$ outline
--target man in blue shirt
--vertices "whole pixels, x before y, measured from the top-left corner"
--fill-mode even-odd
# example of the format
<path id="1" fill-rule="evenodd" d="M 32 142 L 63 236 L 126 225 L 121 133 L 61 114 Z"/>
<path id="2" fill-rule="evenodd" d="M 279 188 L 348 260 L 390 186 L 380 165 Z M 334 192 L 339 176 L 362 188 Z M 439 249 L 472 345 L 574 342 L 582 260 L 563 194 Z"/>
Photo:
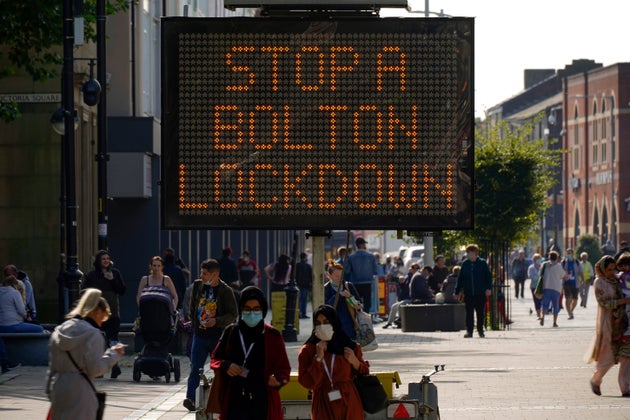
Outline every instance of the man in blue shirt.
<path id="1" fill-rule="evenodd" d="M 565 258 L 562 262 L 562 266 L 569 277 L 563 284 L 563 288 L 565 299 L 565 304 L 568 314 L 568 319 L 570 320 L 574 319 L 574 310 L 577 304 L 578 296 L 578 284 L 583 281 L 583 275 L 581 267 L 578 261 L 574 259 L 573 253 L 573 249 L 567 248 Z"/>
<path id="2" fill-rule="evenodd" d="M 358 250 L 348 257 L 344 273 L 344 280 L 352 282 L 355 286 L 362 300 L 363 306 L 366 313 L 370 313 L 372 294 L 372 284 L 375 279 L 374 277 L 377 273 L 377 265 L 375 257 L 371 253 L 366 250 L 366 240 L 360 237 L 356 239 L 355 244 Z"/>

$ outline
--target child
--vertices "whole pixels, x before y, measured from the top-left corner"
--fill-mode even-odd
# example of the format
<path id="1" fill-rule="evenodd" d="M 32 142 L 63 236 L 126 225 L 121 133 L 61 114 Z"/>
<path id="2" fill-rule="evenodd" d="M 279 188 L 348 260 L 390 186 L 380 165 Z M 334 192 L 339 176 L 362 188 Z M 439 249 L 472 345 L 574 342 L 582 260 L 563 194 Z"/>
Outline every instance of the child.
<path id="1" fill-rule="evenodd" d="M 630 253 L 625 252 L 617 259 L 616 264 L 617 268 L 620 272 L 618 275 L 619 280 L 623 293 L 626 298 L 630 297 Z M 626 305 L 626 312 L 630 321 L 630 305 Z M 630 325 L 624 335 L 629 336 L 630 334 Z"/>

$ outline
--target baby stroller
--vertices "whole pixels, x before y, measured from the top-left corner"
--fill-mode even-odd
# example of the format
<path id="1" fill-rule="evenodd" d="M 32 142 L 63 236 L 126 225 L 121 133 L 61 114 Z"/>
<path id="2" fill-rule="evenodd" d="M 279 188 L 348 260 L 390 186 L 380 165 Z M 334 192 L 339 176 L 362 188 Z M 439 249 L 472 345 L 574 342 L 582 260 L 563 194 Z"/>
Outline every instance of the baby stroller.
<path id="1" fill-rule="evenodd" d="M 152 286 L 144 289 L 141 295 L 139 305 L 140 322 L 139 329 L 145 341 L 141 351 L 135 358 L 133 372 L 133 381 L 140 382 L 142 372 L 154 379 L 165 376 L 166 383 L 170 382 L 172 371 L 175 383 L 180 381 L 180 361 L 172 356 L 168 350 L 169 344 L 175 336 L 178 315 L 174 310 L 171 295 L 166 288 L 159 286 Z"/>

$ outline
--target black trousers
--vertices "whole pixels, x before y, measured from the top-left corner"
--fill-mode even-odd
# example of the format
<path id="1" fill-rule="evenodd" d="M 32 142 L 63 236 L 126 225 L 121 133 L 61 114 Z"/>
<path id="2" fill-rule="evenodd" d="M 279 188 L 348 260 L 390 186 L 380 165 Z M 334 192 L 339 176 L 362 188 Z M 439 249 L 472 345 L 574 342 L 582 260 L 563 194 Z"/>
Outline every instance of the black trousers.
<path id="1" fill-rule="evenodd" d="M 484 295 L 465 295 L 466 326 L 468 334 L 472 334 L 474 327 L 474 314 L 476 315 L 477 321 L 477 330 L 480 335 L 484 332 L 485 317 L 486 299 L 485 293 Z"/>
<path id="2" fill-rule="evenodd" d="M 119 317 L 114 315 L 112 315 L 102 324 L 101 329 L 106 335 L 108 341 L 118 341 L 118 333 L 119 335 L 121 321 Z"/>

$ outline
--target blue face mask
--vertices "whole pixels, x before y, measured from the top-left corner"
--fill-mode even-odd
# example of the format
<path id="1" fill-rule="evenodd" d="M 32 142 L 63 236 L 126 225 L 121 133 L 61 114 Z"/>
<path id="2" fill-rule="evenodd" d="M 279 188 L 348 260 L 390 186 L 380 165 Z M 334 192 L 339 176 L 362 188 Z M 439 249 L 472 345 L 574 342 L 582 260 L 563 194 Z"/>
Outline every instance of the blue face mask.
<path id="1" fill-rule="evenodd" d="M 255 327 L 259 322 L 263 320 L 263 318 L 262 311 L 253 311 L 249 312 L 244 312 L 241 314 L 241 318 L 245 324 L 249 326 L 250 327 Z"/>
<path id="2" fill-rule="evenodd" d="M 573 255 L 567 255 L 567 259 L 568 261 L 572 261 L 573 259 Z"/>

